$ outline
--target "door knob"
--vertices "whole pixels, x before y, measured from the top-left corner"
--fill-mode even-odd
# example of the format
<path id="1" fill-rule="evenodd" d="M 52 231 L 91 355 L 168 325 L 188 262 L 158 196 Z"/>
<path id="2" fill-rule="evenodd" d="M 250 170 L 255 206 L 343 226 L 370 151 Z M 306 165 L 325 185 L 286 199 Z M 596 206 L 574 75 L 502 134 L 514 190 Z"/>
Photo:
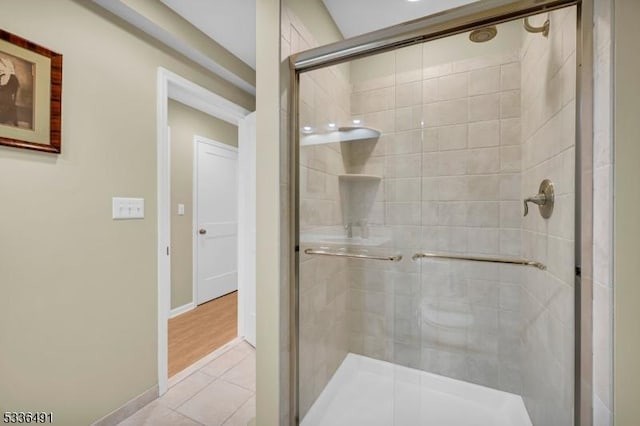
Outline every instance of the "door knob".
<path id="1" fill-rule="evenodd" d="M 199 230 L 199 234 L 203 235 L 207 233 L 206 229 L 202 228 L 200 229 Z"/>
<path id="2" fill-rule="evenodd" d="M 538 194 L 524 199 L 524 216 L 527 216 L 529 211 L 528 204 L 530 202 L 538 205 L 541 216 L 546 219 L 550 217 L 553 211 L 554 201 L 554 184 L 549 180 L 545 178 L 540 185 Z"/>

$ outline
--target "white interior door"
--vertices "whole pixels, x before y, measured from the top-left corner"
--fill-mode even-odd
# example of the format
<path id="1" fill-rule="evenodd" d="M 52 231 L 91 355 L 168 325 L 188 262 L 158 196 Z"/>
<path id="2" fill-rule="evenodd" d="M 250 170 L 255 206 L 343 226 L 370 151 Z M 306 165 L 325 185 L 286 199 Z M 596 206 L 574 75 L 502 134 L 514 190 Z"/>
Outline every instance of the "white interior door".
<path id="1" fill-rule="evenodd" d="M 256 341 L 256 154 L 256 113 L 254 112 L 239 122 L 239 152 L 240 162 L 239 185 L 239 219 L 240 223 L 239 232 L 239 305 L 238 314 L 239 334 L 247 341 L 254 346 Z"/>
<path id="2" fill-rule="evenodd" d="M 200 304 L 237 290 L 238 272 L 238 151 L 233 147 L 196 137 L 195 143 L 196 153 L 196 204 L 195 237 L 197 241 L 197 291 L 196 304 Z"/>

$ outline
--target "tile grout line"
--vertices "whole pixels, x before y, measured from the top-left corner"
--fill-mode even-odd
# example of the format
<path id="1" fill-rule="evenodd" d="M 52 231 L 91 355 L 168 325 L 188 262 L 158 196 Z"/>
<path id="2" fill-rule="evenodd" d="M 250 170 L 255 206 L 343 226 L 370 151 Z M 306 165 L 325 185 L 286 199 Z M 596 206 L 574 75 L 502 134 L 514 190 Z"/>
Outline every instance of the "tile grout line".
<path id="1" fill-rule="evenodd" d="M 237 386 L 245 390 L 249 390 L 241 386 L 234 383 L 231 383 L 223 379 L 222 376 L 242 362 L 246 358 L 250 355 L 250 351 L 242 357 L 238 362 L 228 369 L 223 372 L 220 376 L 215 377 L 201 371 L 208 363 L 181 380 L 181 381 L 186 379 L 197 372 L 200 372 L 210 377 L 214 377 L 214 379 L 193 395 L 180 404 L 175 409 L 168 407 L 170 409 L 181 415 L 185 416 L 199 424 L 203 424 L 178 410 L 188 402 L 201 393 L 204 389 L 218 381 L 220 381 Z M 242 341 L 234 345 L 214 359 L 210 361 L 210 364 L 241 344 Z M 252 391 L 252 395 L 245 401 L 228 417 L 224 420 L 223 424 L 248 401 L 251 397 L 255 395 L 255 391 Z"/>
<path id="2" fill-rule="evenodd" d="M 193 418 L 188 415 L 178 411 L 175 409 L 168 407 L 169 409 L 179 415 L 187 418 L 192 421 L 201 426 L 206 426 L 206 425 Z"/>
<path id="3" fill-rule="evenodd" d="M 231 414 L 222 422 L 221 426 L 224 426 L 227 422 L 229 420 L 256 394 L 254 393 L 246 400 Z"/>
<path id="4" fill-rule="evenodd" d="M 236 386 L 237 386 L 252 393 L 252 396 L 255 395 L 256 391 L 252 389 L 246 387 L 237 383 L 232 382 L 223 378 L 221 378 L 219 379 L 228 384 L 230 384 Z"/>

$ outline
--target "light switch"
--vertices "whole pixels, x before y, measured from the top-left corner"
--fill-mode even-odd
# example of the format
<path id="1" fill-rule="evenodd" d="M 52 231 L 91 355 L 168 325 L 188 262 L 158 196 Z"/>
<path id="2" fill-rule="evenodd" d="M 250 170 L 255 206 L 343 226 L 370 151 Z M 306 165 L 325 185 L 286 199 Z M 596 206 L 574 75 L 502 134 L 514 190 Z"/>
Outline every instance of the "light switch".
<path id="1" fill-rule="evenodd" d="M 179 216 L 183 216 L 185 213 L 185 205 L 183 204 L 178 204 L 178 214 Z"/>
<path id="2" fill-rule="evenodd" d="M 114 197 L 112 200 L 112 218 L 120 220 L 123 219 L 140 219 L 144 218 L 144 198 L 128 198 Z"/>

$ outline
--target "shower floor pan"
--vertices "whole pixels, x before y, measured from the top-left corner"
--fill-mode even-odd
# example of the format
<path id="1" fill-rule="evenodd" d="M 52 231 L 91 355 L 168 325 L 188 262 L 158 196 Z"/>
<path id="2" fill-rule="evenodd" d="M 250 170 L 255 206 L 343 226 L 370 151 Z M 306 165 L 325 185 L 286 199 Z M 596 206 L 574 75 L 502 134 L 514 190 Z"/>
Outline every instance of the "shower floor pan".
<path id="1" fill-rule="evenodd" d="M 302 421 L 301 426 L 501 426 L 533 426 L 520 396 L 414 369 L 349 353 L 343 362 Z"/>

